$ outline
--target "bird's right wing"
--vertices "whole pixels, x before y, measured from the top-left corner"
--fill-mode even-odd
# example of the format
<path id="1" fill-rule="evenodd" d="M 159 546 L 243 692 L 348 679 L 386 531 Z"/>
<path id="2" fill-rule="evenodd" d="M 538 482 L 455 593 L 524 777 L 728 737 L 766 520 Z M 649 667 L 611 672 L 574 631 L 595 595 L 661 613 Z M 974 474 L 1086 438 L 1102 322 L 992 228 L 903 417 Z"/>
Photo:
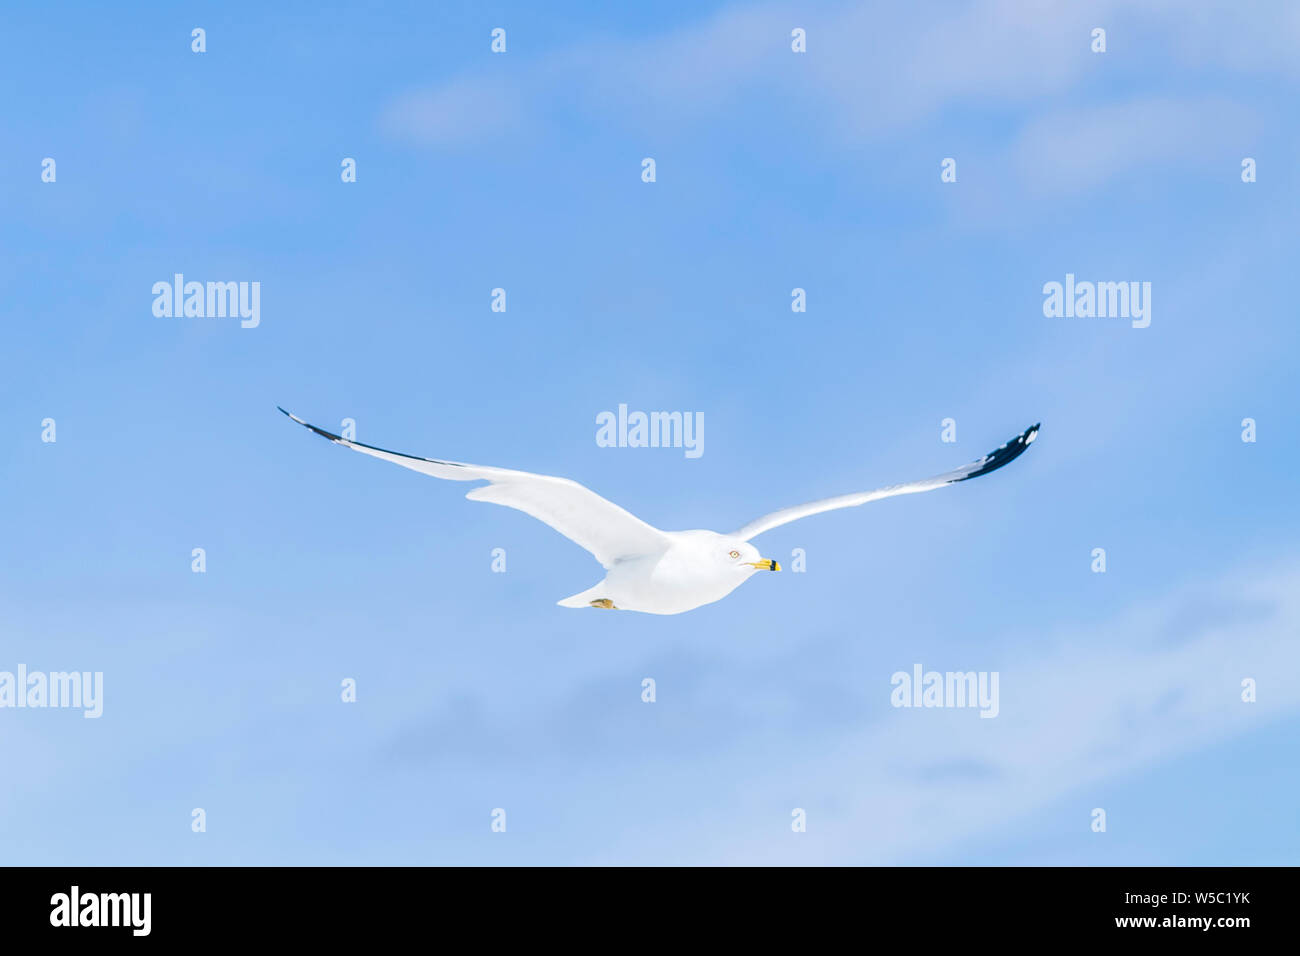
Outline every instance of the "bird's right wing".
<path id="1" fill-rule="evenodd" d="M 1019 457 L 1037 437 L 1040 424 L 1036 424 L 1024 432 L 978 460 L 952 471 L 929 478 L 868 491 L 848 494 L 814 501 L 776 511 L 756 519 L 733 534 L 743 540 L 748 540 L 768 530 L 795 520 L 831 510 L 855 506 L 893 496 L 923 492 L 984 475 L 1000 468 Z"/>
<path id="2" fill-rule="evenodd" d="M 347 439 L 310 424 L 280 408 L 291 419 L 332 442 L 437 478 L 460 481 L 485 480 L 487 484 L 472 489 L 465 496 L 471 500 L 490 502 L 519 510 L 540 520 L 593 554 L 602 565 L 609 568 L 622 558 L 662 553 L 671 543 L 664 533 L 578 483 L 569 479 L 506 469 L 418 457 L 389 451 Z"/>

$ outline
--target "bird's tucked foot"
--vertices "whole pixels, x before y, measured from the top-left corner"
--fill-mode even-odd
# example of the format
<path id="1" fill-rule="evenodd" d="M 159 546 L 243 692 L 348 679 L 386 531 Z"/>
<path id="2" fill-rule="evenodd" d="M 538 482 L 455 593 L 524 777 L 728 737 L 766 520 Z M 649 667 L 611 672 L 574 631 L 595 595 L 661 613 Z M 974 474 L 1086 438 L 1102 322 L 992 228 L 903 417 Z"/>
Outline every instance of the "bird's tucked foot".
<path id="1" fill-rule="evenodd" d="M 617 609 L 616 607 L 610 599 L 597 599 L 590 602 L 591 607 L 607 609 Z"/>

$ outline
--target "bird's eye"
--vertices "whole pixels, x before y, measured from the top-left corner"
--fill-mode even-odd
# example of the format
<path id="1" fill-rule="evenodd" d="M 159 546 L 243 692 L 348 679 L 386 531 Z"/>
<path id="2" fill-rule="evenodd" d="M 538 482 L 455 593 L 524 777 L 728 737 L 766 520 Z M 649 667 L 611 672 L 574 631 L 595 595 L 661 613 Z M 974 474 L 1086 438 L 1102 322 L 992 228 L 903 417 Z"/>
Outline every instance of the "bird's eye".
<path id="1" fill-rule="evenodd" d="M 733 550 L 729 552 L 729 556 L 733 559 L 739 558 L 740 554 L 737 550 Z"/>

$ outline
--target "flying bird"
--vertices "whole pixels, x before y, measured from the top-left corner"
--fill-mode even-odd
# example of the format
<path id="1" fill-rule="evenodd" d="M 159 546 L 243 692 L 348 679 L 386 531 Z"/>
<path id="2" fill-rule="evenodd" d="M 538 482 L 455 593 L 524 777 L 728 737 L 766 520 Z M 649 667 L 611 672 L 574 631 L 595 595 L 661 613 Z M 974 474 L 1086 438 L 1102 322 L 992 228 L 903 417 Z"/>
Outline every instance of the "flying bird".
<path id="1" fill-rule="evenodd" d="M 778 561 L 761 556 L 750 540 L 766 531 L 804 517 L 895 496 L 932 490 L 990 473 L 1018 458 L 1038 436 L 1038 423 L 980 459 L 949 472 L 921 480 L 817 500 L 769 513 L 728 534 L 705 530 L 661 531 L 571 479 L 421 457 L 389 451 L 351 440 L 310 424 L 280 407 L 289 418 L 334 443 L 433 477 L 458 481 L 487 481 L 467 492 L 467 499 L 504 505 L 533 516 L 590 552 L 608 572 L 599 584 L 557 602 L 560 606 L 631 610 L 660 615 L 678 614 L 722 599 L 759 571 L 781 571 Z"/>

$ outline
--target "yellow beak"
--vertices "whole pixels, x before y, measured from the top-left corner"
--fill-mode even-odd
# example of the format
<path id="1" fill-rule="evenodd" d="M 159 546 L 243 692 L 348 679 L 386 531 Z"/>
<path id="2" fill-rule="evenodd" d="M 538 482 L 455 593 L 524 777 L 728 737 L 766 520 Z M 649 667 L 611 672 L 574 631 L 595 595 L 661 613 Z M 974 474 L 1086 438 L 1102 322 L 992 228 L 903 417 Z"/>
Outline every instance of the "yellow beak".
<path id="1" fill-rule="evenodd" d="M 774 571 L 780 571 L 781 567 L 777 561 L 772 559 L 762 559 L 755 562 L 745 562 L 758 569 Z"/>

